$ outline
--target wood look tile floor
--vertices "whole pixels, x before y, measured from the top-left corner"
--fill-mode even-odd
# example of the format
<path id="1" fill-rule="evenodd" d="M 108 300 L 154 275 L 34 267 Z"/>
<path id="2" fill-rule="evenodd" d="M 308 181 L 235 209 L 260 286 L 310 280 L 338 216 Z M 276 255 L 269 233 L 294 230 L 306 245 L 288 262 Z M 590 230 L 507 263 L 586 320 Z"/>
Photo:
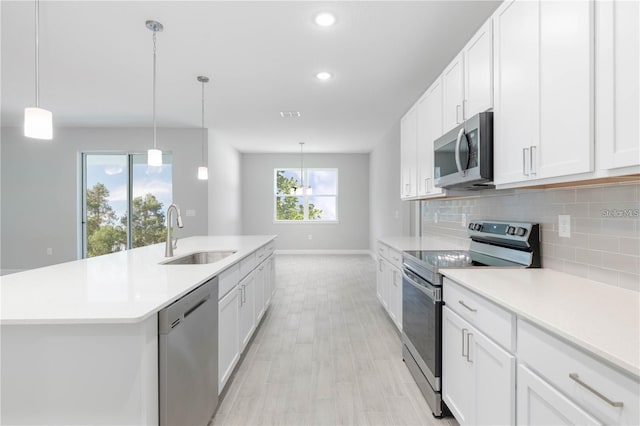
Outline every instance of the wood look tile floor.
<path id="1" fill-rule="evenodd" d="M 377 299 L 375 289 L 376 272 L 375 263 L 369 256 L 315 255 L 277 255 L 276 260 L 276 292 L 269 308 L 235 375 L 230 382 L 213 421 L 213 425 L 433 425 L 452 426 L 457 424 L 453 418 L 435 419 L 403 362 L 399 334 Z"/>

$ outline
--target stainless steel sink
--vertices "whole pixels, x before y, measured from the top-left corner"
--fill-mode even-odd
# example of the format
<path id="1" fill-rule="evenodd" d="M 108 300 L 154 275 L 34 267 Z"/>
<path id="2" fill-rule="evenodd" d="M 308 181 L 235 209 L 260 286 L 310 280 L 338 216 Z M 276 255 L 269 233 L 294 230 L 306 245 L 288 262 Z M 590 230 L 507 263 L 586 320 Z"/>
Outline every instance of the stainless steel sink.
<path id="1" fill-rule="evenodd" d="M 220 261 L 237 252 L 228 250 L 226 251 L 209 251 L 197 252 L 186 255 L 165 261 L 160 264 L 167 265 L 184 265 L 207 264 L 214 263 Z"/>

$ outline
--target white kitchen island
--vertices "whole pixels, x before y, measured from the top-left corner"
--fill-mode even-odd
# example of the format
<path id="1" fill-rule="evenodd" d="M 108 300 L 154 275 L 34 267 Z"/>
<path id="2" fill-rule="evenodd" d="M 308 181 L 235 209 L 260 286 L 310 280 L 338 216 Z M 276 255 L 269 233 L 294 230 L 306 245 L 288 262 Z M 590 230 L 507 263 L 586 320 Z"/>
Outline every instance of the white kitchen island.
<path id="1" fill-rule="evenodd" d="M 158 345 L 157 312 L 275 239 L 271 236 L 219 236 L 191 237 L 179 241 L 174 258 L 198 251 L 230 250 L 236 253 L 216 263 L 197 265 L 164 265 L 164 243 L 32 270 L 1 277 L 0 292 L 0 372 L 1 376 L 0 419 L 1 424 L 158 424 Z"/>

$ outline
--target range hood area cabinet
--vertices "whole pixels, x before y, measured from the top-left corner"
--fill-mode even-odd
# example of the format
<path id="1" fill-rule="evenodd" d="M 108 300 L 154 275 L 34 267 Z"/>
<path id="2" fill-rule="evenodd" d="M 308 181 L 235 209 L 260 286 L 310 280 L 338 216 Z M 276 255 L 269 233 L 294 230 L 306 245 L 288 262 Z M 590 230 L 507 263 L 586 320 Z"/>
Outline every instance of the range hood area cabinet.
<path id="1" fill-rule="evenodd" d="M 434 186 L 434 141 L 451 129 L 473 115 L 491 109 L 493 105 L 492 54 L 492 21 L 488 20 L 471 39 L 462 51 L 458 54 L 401 120 L 401 198 L 405 200 L 441 197 L 446 195 L 446 191 Z"/>

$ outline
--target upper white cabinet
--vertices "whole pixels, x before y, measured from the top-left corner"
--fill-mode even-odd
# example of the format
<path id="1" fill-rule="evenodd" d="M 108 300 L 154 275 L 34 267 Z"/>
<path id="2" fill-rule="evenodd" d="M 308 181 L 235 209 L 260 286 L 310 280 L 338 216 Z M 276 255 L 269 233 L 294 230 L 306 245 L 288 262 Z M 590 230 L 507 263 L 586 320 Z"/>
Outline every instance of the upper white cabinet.
<path id="1" fill-rule="evenodd" d="M 488 110 L 493 107 L 493 40 L 492 21 L 490 18 L 479 30 L 473 37 L 465 47 L 463 51 L 464 73 L 464 98 L 462 108 L 463 117 L 465 120 L 477 114 Z"/>
<path id="2" fill-rule="evenodd" d="M 443 98 L 442 108 L 443 120 L 443 133 L 445 133 L 464 121 L 463 111 L 464 89 L 464 64 L 463 53 L 460 53 L 447 67 L 442 74 Z"/>
<path id="3" fill-rule="evenodd" d="M 529 186 L 531 180 L 586 173 L 594 170 L 593 99 L 593 38 L 594 4 L 587 1 L 539 1 L 511 0 L 502 4 L 494 15 L 494 157 L 494 180 L 497 185 L 524 182 Z"/>
<path id="4" fill-rule="evenodd" d="M 442 135 L 442 81 L 439 77 L 426 92 L 417 104 L 417 185 L 418 194 L 422 199 L 431 196 L 442 196 L 443 192 L 441 188 L 434 187 L 434 140 Z"/>
<path id="5" fill-rule="evenodd" d="M 413 107 L 401 120 L 401 198 L 415 197 L 417 195 L 416 176 L 416 170 L 417 164 L 416 160 L 417 144 L 417 108 Z"/>
<path id="6" fill-rule="evenodd" d="M 596 110 L 597 152 L 597 169 L 614 169 L 623 167 L 640 165 L 640 3 L 636 1 L 597 1 L 596 7 L 596 97 L 598 101 L 595 106 Z"/>

